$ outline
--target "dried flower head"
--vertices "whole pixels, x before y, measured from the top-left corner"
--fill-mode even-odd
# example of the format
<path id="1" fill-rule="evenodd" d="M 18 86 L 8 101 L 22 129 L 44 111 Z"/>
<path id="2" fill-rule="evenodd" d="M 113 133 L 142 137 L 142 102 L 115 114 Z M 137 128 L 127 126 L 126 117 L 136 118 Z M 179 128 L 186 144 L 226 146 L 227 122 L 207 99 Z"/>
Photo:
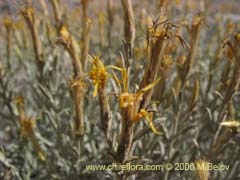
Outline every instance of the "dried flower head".
<path id="1" fill-rule="evenodd" d="M 194 16 L 194 18 L 192 19 L 192 23 L 190 32 L 194 34 L 194 33 L 198 33 L 200 29 L 201 26 L 205 24 L 206 24 L 206 20 L 205 17 L 204 17 L 200 15 L 198 15 Z"/>
<path id="2" fill-rule="evenodd" d="M 13 25 L 13 21 L 11 17 L 9 16 L 4 16 L 3 19 L 3 25 L 7 28 L 11 28 Z"/>
<path id="3" fill-rule="evenodd" d="M 173 61 L 171 55 L 164 55 L 162 60 L 161 63 L 161 67 L 160 67 L 162 71 L 167 72 L 170 67 L 173 63 Z"/>
<path id="4" fill-rule="evenodd" d="M 33 134 L 33 130 L 35 127 L 35 120 L 31 118 L 27 118 L 23 119 L 21 122 L 20 120 L 21 134 L 24 138 L 25 137 L 31 136 L 32 132 Z"/>
<path id="5" fill-rule="evenodd" d="M 227 24 L 227 28 L 226 32 L 229 33 L 233 31 L 236 27 L 236 24 L 231 21 L 230 20 Z"/>
<path id="6" fill-rule="evenodd" d="M 35 12 L 33 6 L 27 6 L 23 7 L 20 11 L 20 12 L 24 18 L 32 22 L 34 22 L 34 16 Z"/>
<path id="7" fill-rule="evenodd" d="M 16 104 L 19 105 L 25 104 L 24 103 L 24 98 L 21 96 L 19 95 L 14 97 L 16 98 L 14 99 Z"/>
<path id="8" fill-rule="evenodd" d="M 60 34 L 63 39 L 67 41 L 68 40 L 70 39 L 70 34 L 66 26 L 62 26 L 60 29 Z"/>
<path id="9" fill-rule="evenodd" d="M 80 89 L 87 89 L 88 88 L 88 84 L 83 80 L 83 77 L 79 77 L 81 78 L 75 78 L 77 79 L 70 80 L 70 84 L 71 88 L 78 86 L 82 88 Z"/>
<path id="10" fill-rule="evenodd" d="M 20 19 L 16 21 L 14 25 L 14 28 L 18 30 L 23 30 L 24 28 L 24 21 L 21 19 Z"/>
<path id="11" fill-rule="evenodd" d="M 38 157 L 43 161 L 47 160 L 46 159 L 46 158 L 43 151 L 42 150 L 39 144 L 35 134 L 35 130 L 34 130 L 36 127 L 35 120 L 31 118 L 26 118 L 20 121 L 21 135 L 22 136 L 25 138 L 26 138 L 31 141 L 31 144 L 32 142 L 34 148 L 37 153 Z"/>

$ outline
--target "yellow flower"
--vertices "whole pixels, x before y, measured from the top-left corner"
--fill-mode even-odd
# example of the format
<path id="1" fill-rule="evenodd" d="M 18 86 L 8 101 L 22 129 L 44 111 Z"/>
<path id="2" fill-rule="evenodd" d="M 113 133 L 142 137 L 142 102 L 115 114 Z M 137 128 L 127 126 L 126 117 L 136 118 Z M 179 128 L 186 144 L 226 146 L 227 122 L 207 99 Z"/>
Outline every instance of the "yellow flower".
<path id="1" fill-rule="evenodd" d="M 94 91 L 93 96 L 95 97 L 97 94 L 98 89 L 100 88 L 104 88 L 105 84 L 106 84 L 107 76 L 108 74 L 104 65 L 99 58 L 100 57 L 94 56 L 93 57 L 93 62 L 91 70 L 90 69 L 89 75 L 90 79 L 92 79 L 94 86 Z"/>
<path id="2" fill-rule="evenodd" d="M 155 128 L 155 127 L 153 123 L 153 114 L 154 113 L 150 112 L 145 111 L 147 110 L 141 109 L 139 113 L 140 117 L 139 115 L 140 120 L 142 118 L 146 118 L 146 119 L 148 122 L 150 129 L 151 127 L 152 132 L 158 135 L 164 134 L 160 132 Z M 137 118 L 136 120 L 138 120 Z"/>
<path id="3" fill-rule="evenodd" d="M 93 82 L 94 86 L 94 91 L 93 96 L 95 97 L 97 94 L 98 89 L 102 88 L 106 85 L 107 79 L 107 77 L 110 75 L 107 73 L 107 69 L 110 68 L 115 69 L 119 71 L 121 71 L 123 78 L 123 88 L 125 92 L 128 87 L 127 86 L 127 74 L 126 69 L 117 67 L 112 65 L 104 66 L 104 65 L 98 56 L 93 56 L 93 61 L 91 69 L 89 73 L 88 73 L 90 78 Z M 115 80 L 119 80 L 114 75 L 113 73 L 113 77 Z"/>
<path id="4" fill-rule="evenodd" d="M 160 78 L 156 80 L 155 81 L 144 88 L 140 90 L 139 90 L 135 93 L 131 93 L 125 92 L 121 94 L 120 93 L 119 100 L 119 104 L 121 108 L 131 108 L 135 106 L 142 98 L 142 97 L 146 91 L 150 90 L 152 88 L 159 82 Z"/>
<path id="5" fill-rule="evenodd" d="M 144 118 L 147 120 L 150 127 L 153 132 L 154 133 L 159 135 L 163 133 L 161 133 L 157 131 L 153 124 L 153 119 L 152 112 L 148 112 L 144 109 L 140 109 L 139 113 L 138 110 L 138 105 L 140 102 L 145 92 L 146 92 L 155 86 L 160 80 L 160 78 L 156 80 L 155 81 L 144 88 L 140 90 L 139 89 L 136 93 L 132 93 L 124 92 L 119 96 L 119 104 L 120 108 L 127 110 L 131 116 L 130 115 L 131 121 L 136 122 L 143 118 Z"/>
<path id="6" fill-rule="evenodd" d="M 119 98 L 119 104 L 121 108 L 132 108 L 134 106 L 134 102 L 136 102 L 137 98 L 136 100 L 137 95 L 135 94 L 133 94 L 125 92 L 126 93 L 122 93 Z"/>

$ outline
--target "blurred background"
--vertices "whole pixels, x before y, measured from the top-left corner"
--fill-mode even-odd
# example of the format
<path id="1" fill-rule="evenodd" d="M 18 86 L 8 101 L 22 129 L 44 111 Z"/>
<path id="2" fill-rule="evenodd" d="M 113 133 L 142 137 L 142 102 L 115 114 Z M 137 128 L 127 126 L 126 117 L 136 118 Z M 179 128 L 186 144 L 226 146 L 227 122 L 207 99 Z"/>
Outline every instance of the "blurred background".
<path id="1" fill-rule="evenodd" d="M 176 0 L 179 4 L 183 2 L 184 3 L 195 4 L 195 5 L 203 3 L 206 3 L 209 7 L 210 12 L 215 13 L 222 12 L 220 13 L 240 14 L 239 7 L 240 9 L 240 1 L 238 0 Z M 17 0 L 1 0 L 0 3 L 0 7 L 1 13 L 9 12 L 15 13 L 16 9 L 15 7 L 16 1 Z M 75 7 L 80 5 L 80 0 L 60 0 L 65 4 L 67 4 L 72 7 L 76 6 Z M 141 0 L 133 0 L 133 2 L 135 5 L 139 3 L 140 4 L 150 4 L 157 1 L 159 0 L 147 0 L 149 1 Z M 91 0 L 97 7 L 101 9 L 101 6 L 103 9 L 107 1 L 102 1 L 99 3 L 100 1 L 98 0 Z M 112 1 L 116 4 L 120 2 L 118 0 L 114 0 Z M 34 2 L 37 4 L 38 2 L 39 1 Z M 138 2 L 142 1 L 141 2 L 141 3 Z"/>

